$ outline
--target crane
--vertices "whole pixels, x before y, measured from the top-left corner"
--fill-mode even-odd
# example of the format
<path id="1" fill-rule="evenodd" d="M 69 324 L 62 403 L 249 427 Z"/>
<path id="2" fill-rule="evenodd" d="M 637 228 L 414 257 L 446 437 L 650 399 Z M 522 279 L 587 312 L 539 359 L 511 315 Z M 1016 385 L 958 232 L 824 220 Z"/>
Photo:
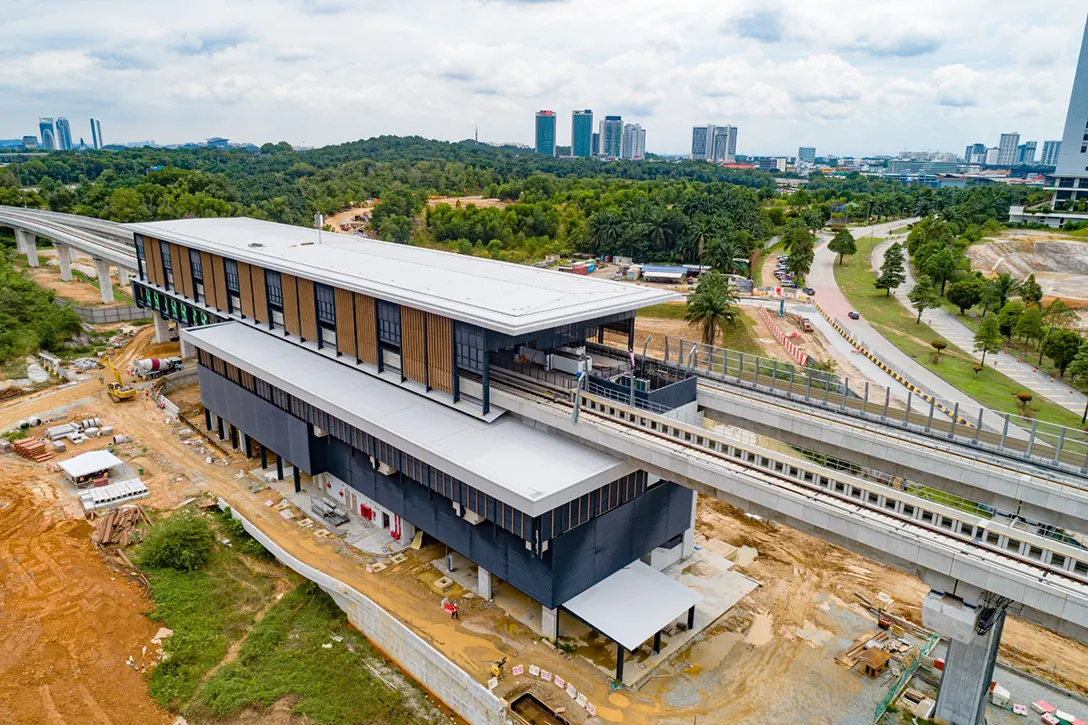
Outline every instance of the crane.
<path id="1" fill-rule="evenodd" d="M 116 382 L 107 383 L 107 391 L 110 398 L 116 403 L 132 399 L 136 396 L 138 392 L 136 388 L 124 384 L 120 374 L 112 362 L 107 356 L 102 358 L 101 365 L 109 368 L 112 372 Z"/>

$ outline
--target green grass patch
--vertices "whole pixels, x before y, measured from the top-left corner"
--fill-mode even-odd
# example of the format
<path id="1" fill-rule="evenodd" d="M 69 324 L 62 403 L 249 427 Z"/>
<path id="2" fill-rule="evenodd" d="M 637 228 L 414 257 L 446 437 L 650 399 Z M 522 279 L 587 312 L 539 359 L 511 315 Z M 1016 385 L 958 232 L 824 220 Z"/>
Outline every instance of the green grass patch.
<path id="1" fill-rule="evenodd" d="M 666 302 L 642 308 L 637 311 L 637 316 L 650 318 L 683 320 L 686 312 L 686 304 L 682 302 Z"/>
<path id="2" fill-rule="evenodd" d="M 759 341 L 759 336 L 756 330 L 756 322 L 738 308 L 737 323 L 720 329 L 718 346 L 754 355 L 765 355 L 765 351 Z M 666 319 L 683 321 L 686 310 L 686 303 L 663 303 L 638 310 L 637 315 L 644 318 Z M 684 334 L 684 338 L 692 340 L 701 340 L 701 328 L 691 326 Z"/>
<path id="3" fill-rule="evenodd" d="M 992 367 L 993 355 L 988 356 L 986 368 L 976 375 L 972 368 L 978 362 L 924 324 L 915 324 L 916 316 L 896 300 L 873 286 L 874 274 L 868 265 L 872 248 L 883 240 L 867 237 L 857 240 L 858 254 L 835 266 L 836 282 L 852 305 L 872 327 L 906 354 L 941 378 L 988 408 L 1005 413 L 1019 414 L 1015 394 L 1024 390 L 1022 386 Z M 1037 394 L 1031 405 L 1038 420 L 1079 428 L 1079 416 Z M 929 358 L 933 349 L 929 343 L 934 340 L 943 340 L 948 346 L 939 365 Z"/>
<path id="4" fill-rule="evenodd" d="M 251 706 L 267 707 L 289 694 L 298 696 L 292 714 L 310 718 L 323 725 L 388 724 L 412 723 L 425 721 L 407 705 L 403 695 L 375 676 L 369 667 L 381 664 L 381 658 L 360 634 L 350 628 L 344 614 L 328 595 L 309 581 L 296 587 L 273 606 L 253 629 L 239 649 L 237 659 L 221 668 L 204 686 L 187 715 L 227 718 Z"/>
<path id="5" fill-rule="evenodd" d="M 95 288 L 100 290 L 101 286 L 97 278 L 93 278 L 77 270 L 72 269 L 72 276 L 74 277 L 88 283 Z M 132 297 L 114 286 L 114 296 L 130 303 L 134 304 Z"/>
<path id="6" fill-rule="evenodd" d="M 150 618 L 175 631 L 164 644 L 169 657 L 153 671 L 150 681 L 150 694 L 164 707 L 177 709 L 192 698 L 203 679 L 225 656 L 231 643 L 243 635 L 255 616 L 273 593 L 273 580 L 253 573 L 245 564 L 237 551 L 219 546 L 214 552 L 205 568 L 197 571 L 185 572 L 165 568 L 146 570 L 155 606 Z"/>

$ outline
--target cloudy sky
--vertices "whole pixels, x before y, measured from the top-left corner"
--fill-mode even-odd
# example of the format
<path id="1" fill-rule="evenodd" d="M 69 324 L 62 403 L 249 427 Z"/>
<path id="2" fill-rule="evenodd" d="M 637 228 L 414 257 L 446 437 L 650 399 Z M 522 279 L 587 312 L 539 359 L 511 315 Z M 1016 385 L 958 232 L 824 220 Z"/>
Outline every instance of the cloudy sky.
<path id="1" fill-rule="evenodd" d="M 75 136 L 90 139 L 88 117 L 100 117 L 107 143 L 146 140 L 170 144 L 220 135 L 236 140 L 321 145 L 385 134 L 415 134 L 453 141 L 471 136 L 476 123 L 482 140 L 532 143 L 534 112 L 546 107 L 560 114 L 559 143 L 569 144 L 572 108 L 620 115 L 647 128 L 648 151 L 680 154 L 690 149 L 691 125 L 709 122 L 739 126 L 739 154 L 793 154 L 799 145 L 815 145 L 820 154 L 891 153 L 906 149 L 961 151 L 971 141 L 996 145 L 1000 132 L 1017 131 L 1027 140 L 1059 139 L 1088 8 L 1083 0 L 824 0 L 168 0 L 3 0 L 4 32 L 0 34 L 0 139 L 34 133 L 38 115 L 67 116 Z"/>

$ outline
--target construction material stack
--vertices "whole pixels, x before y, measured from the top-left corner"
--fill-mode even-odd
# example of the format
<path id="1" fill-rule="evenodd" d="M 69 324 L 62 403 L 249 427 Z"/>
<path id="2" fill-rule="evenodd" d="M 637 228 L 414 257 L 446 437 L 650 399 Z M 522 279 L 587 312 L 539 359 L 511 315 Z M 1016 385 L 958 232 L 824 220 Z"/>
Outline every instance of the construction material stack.
<path id="1" fill-rule="evenodd" d="M 13 447 L 16 453 L 21 456 L 35 462 L 43 462 L 54 457 L 54 453 L 47 449 L 45 440 L 31 437 L 17 440 L 13 442 Z"/>

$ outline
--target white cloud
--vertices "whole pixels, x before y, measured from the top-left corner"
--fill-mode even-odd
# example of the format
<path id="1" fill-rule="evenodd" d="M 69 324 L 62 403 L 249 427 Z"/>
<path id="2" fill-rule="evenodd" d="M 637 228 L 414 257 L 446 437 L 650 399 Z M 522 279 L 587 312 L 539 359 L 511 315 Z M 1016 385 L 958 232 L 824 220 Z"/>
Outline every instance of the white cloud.
<path id="1" fill-rule="evenodd" d="M 683 152 L 689 145 L 692 124 L 709 122 L 738 124 L 741 153 L 786 153 L 803 144 L 838 153 L 892 152 L 902 148 L 960 149 L 970 141 L 995 142 L 1000 131 L 1016 130 L 1039 142 L 1060 135 L 1086 9 L 1069 2 L 1026 17 L 1014 0 L 804 0 L 690 0 L 670 4 L 654 0 L 408 0 L 396 4 L 347 0 L 188 0 L 183 4 L 160 0 L 96 0 L 93 13 L 82 0 L 8 0 L 0 49 L 0 138 L 32 132 L 38 115 L 100 116 L 110 140 L 154 138 L 160 142 L 178 142 L 218 135 L 247 140 L 324 144 L 383 134 L 416 134 L 454 140 L 470 136 L 477 122 L 483 139 L 531 141 L 534 111 L 548 107 L 560 113 L 560 143 L 568 141 L 570 109 L 591 107 L 598 116 L 617 112 L 646 126 L 650 151 Z"/>

